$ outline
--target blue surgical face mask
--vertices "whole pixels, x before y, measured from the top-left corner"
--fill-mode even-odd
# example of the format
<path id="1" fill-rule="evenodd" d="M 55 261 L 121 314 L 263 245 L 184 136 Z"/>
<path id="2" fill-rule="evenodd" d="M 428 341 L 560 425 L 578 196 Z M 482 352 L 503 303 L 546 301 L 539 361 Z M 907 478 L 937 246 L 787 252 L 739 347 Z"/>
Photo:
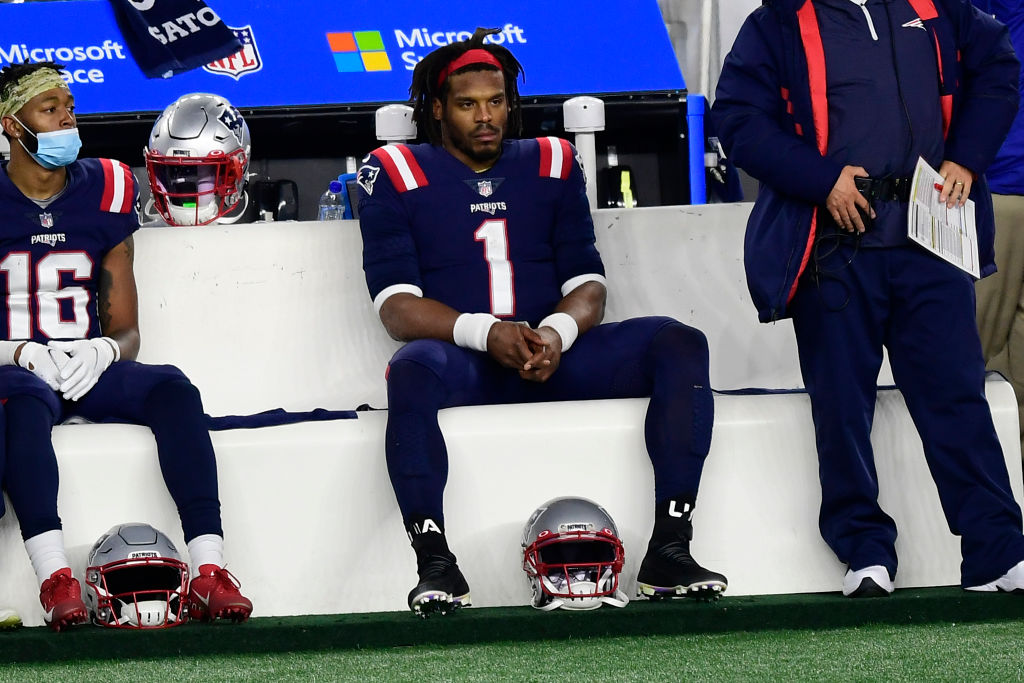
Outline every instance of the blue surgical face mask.
<path id="1" fill-rule="evenodd" d="M 76 160 L 82 144 L 77 128 L 65 129 L 50 132 L 34 133 L 16 117 L 12 117 L 20 123 L 24 129 L 37 139 L 37 152 L 30 152 L 19 137 L 19 142 L 38 164 L 44 168 L 51 170 L 68 165 Z"/>

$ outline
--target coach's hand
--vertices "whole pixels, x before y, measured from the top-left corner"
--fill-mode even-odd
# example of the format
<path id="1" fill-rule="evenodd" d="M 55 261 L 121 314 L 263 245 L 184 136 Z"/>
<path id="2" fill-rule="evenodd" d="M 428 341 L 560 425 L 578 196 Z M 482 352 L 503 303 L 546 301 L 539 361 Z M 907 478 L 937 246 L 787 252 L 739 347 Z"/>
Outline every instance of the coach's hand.
<path id="1" fill-rule="evenodd" d="M 59 390 L 60 382 L 60 369 L 69 360 L 67 355 L 62 351 L 49 348 L 41 344 L 29 341 L 22 344 L 16 354 L 16 361 L 19 366 L 28 370 L 44 381 L 54 391 Z"/>
<path id="2" fill-rule="evenodd" d="M 86 394 L 96 383 L 102 374 L 119 356 L 119 348 L 116 342 L 108 337 L 92 338 L 65 342 L 53 341 L 48 343 L 49 348 L 67 353 L 71 358 L 60 371 L 61 382 L 59 388 L 65 399 L 76 401 Z"/>
<path id="3" fill-rule="evenodd" d="M 562 339 L 553 328 L 545 326 L 532 331 L 539 341 L 535 340 L 530 341 L 529 345 L 533 353 L 520 372 L 520 377 L 528 381 L 543 382 L 547 381 L 559 366 L 562 350 Z"/>
<path id="4" fill-rule="evenodd" d="M 859 177 L 868 177 L 868 173 L 863 167 L 855 166 L 845 166 L 825 202 L 825 206 L 838 226 L 842 229 L 849 232 L 863 233 L 865 229 L 862 213 L 875 219 L 875 213 L 869 202 L 857 189 L 854 178 Z"/>
<path id="5" fill-rule="evenodd" d="M 940 202 L 946 203 L 947 208 L 962 207 L 968 200 L 974 180 L 974 175 L 968 168 L 946 159 L 941 165 L 938 172 L 943 178 L 942 188 L 940 192 Z"/>
<path id="6" fill-rule="evenodd" d="M 530 340 L 539 340 L 540 338 L 533 330 L 526 325 L 514 322 L 500 321 L 491 326 L 488 334 L 487 345 L 488 354 L 504 367 L 522 371 L 528 359 L 533 355 L 529 345 Z"/>

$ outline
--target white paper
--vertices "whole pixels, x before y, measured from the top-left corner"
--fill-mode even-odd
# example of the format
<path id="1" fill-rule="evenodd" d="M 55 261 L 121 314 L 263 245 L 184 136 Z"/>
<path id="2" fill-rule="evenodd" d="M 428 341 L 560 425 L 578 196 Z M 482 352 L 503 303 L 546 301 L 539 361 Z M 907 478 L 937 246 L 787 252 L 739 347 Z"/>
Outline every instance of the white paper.
<path id="1" fill-rule="evenodd" d="M 913 176 L 907 223 L 908 237 L 936 255 L 978 278 L 980 274 L 977 233 L 975 219 L 975 203 L 970 199 L 961 207 L 947 208 L 945 203 L 939 200 L 941 191 L 935 187 L 944 183 L 941 175 L 920 157 Z"/>

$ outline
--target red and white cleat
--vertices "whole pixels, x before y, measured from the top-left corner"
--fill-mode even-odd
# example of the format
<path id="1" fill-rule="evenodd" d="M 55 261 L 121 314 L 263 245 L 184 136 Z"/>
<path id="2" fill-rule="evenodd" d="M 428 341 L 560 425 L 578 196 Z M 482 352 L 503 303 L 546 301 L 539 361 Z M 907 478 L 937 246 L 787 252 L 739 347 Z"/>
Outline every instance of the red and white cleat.
<path id="1" fill-rule="evenodd" d="M 224 568 L 211 564 L 199 567 L 199 575 L 192 579 L 189 586 L 188 606 L 190 619 L 200 621 L 212 621 L 216 619 L 227 619 L 240 623 L 248 619 L 253 609 L 251 601 L 239 592 L 240 584 L 234 576 Z"/>
<path id="2" fill-rule="evenodd" d="M 52 629 L 58 632 L 70 626 L 87 621 L 88 615 L 86 607 L 82 599 L 81 587 L 79 581 L 73 577 L 70 568 L 65 568 L 53 573 L 50 578 L 43 582 L 40 594 L 40 601 L 44 610 L 44 621 Z"/>

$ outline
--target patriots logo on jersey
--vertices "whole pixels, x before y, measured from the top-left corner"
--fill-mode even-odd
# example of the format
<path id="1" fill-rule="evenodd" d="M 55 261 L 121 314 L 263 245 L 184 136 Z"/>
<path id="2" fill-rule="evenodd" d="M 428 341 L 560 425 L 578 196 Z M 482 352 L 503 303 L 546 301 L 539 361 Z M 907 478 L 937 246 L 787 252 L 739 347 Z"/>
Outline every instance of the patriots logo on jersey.
<path id="1" fill-rule="evenodd" d="M 485 202 L 473 204 L 470 205 L 470 213 L 485 212 L 494 215 L 498 211 L 506 211 L 507 207 L 505 201 L 499 202 Z"/>
<path id="2" fill-rule="evenodd" d="M 357 182 L 364 190 L 368 195 L 372 195 L 373 191 L 373 187 L 379 173 L 380 169 L 374 166 L 364 165 L 358 169 L 357 176 Z"/>
<path id="3" fill-rule="evenodd" d="M 30 239 L 30 244 L 45 244 L 51 247 L 55 247 L 57 243 L 64 243 L 67 241 L 65 233 L 48 233 L 46 234 L 32 235 Z"/>

